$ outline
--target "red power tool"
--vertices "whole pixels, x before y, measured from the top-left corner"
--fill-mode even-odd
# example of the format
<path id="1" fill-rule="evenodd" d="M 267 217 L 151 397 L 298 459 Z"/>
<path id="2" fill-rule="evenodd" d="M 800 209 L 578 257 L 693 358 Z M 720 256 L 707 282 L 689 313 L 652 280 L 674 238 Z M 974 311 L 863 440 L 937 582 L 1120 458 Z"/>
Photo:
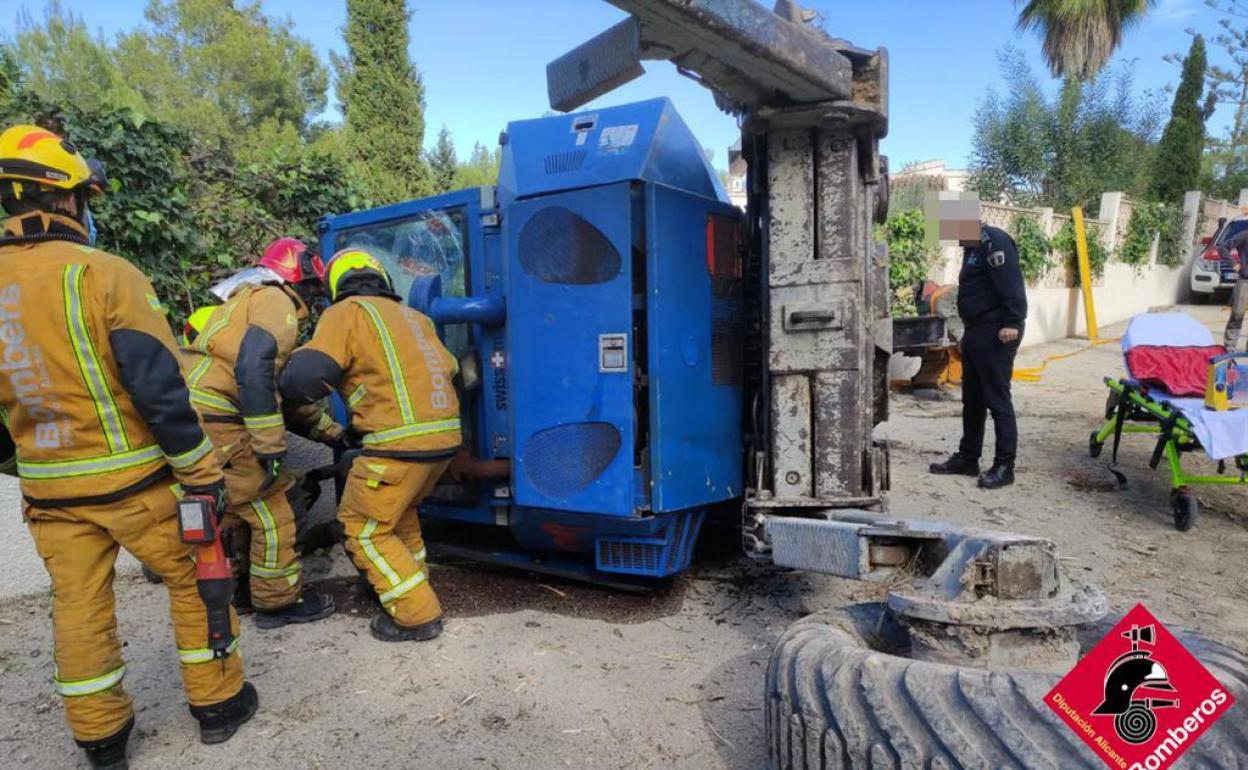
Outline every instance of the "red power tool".
<path id="1" fill-rule="evenodd" d="M 233 598 L 233 574 L 223 543 L 214 497 L 209 495 L 191 494 L 181 497 L 178 504 L 180 537 L 183 542 L 196 546 L 196 576 L 198 592 L 206 607 L 208 634 L 208 649 L 212 651 L 214 659 L 227 657 L 234 639 L 230 620 L 230 605 Z"/>

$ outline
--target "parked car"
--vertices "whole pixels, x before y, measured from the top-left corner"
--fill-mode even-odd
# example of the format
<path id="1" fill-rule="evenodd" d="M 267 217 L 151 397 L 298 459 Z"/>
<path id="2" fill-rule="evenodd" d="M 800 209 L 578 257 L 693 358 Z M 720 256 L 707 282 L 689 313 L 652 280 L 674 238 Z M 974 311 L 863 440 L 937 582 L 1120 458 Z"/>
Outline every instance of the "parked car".
<path id="1" fill-rule="evenodd" d="M 1224 302 L 1238 280 L 1240 255 L 1232 250 L 1226 256 L 1218 249 L 1233 237 L 1248 229 L 1248 216 L 1239 216 L 1222 222 L 1212 237 L 1202 238 L 1201 245 L 1194 254 L 1190 274 L 1190 287 L 1193 301 L 1199 303 L 1217 299 Z"/>

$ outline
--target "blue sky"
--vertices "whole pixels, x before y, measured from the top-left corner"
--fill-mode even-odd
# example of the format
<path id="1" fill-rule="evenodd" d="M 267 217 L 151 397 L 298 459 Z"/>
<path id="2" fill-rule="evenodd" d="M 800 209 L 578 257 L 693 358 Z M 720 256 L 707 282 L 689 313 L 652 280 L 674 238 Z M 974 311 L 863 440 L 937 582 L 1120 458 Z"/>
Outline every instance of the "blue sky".
<path id="1" fill-rule="evenodd" d="M 1036 35 L 1015 32 L 1016 6 L 1009 0 L 807 0 L 825 17 L 827 31 L 863 47 L 887 46 L 891 59 L 890 133 L 883 148 L 896 168 L 909 161 L 944 157 L 951 165 L 963 165 L 970 147 L 970 116 L 989 85 L 1000 82 L 997 54 L 1012 41 L 1047 81 Z M 411 53 L 425 80 L 429 144 L 443 123 L 450 129 L 463 156 L 477 140 L 492 147 L 509 119 L 540 116 L 546 109 L 544 64 L 625 16 L 603 0 L 408 0 L 413 11 Z M 1130 34 L 1115 59 L 1132 67 L 1138 92 L 1177 82 L 1177 68 L 1161 60 L 1165 53 L 1187 50 L 1191 38 L 1183 31 L 1190 26 L 1211 36 L 1216 30 L 1218 16 L 1200 0 L 1162 0 L 1146 21 Z M 714 148 L 714 165 L 722 166 L 737 132 L 734 121 L 717 110 L 708 91 L 677 74 L 669 63 L 648 62 L 648 75 L 602 98 L 599 105 L 668 95 L 707 147 Z M 268 15 L 291 18 L 299 34 L 310 40 L 327 60 L 329 50 L 344 51 L 341 33 L 346 14 L 344 0 L 262 0 Z M 62 0 L 63 6 L 82 16 L 91 29 L 108 36 L 140 24 L 146 0 Z M 0 32 L 9 33 L 21 6 L 39 16 L 44 0 L 0 0 Z M 1230 107 L 1222 107 L 1211 123 L 1216 132 L 1226 123 Z M 1211 63 L 1225 61 L 1223 52 L 1210 50 Z"/>

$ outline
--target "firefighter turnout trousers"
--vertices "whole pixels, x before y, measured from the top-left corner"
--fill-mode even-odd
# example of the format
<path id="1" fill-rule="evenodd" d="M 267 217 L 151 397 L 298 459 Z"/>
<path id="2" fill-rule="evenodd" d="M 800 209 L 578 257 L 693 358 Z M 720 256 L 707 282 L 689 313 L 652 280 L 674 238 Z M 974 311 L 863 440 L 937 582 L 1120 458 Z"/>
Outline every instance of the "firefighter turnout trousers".
<path id="1" fill-rule="evenodd" d="M 441 607 L 428 579 L 424 547 L 417 507 L 431 492 L 450 461 L 418 462 L 364 455 L 353 460 L 337 515 L 345 528 L 346 546 L 358 568 L 365 572 L 383 607 L 400 625 L 413 627 L 441 617 Z"/>
<path id="2" fill-rule="evenodd" d="M 54 685 L 64 699 L 66 718 L 77 741 L 93 741 L 112 736 L 124 727 L 133 715 L 132 701 L 121 685 L 125 672 L 117 630 L 113 587 L 114 565 L 120 545 L 162 577 L 170 599 L 170 608 L 184 687 L 190 706 L 214 705 L 237 695 L 243 684 L 242 658 L 236 650 L 224 659 L 214 659 L 207 646 L 206 611 L 197 591 L 192 547 L 180 542 L 176 512 L 176 496 L 169 484 L 157 484 L 114 503 L 63 508 L 27 506 L 24 514 L 38 551 L 51 578 L 55 670 Z M 231 622 L 237 640 L 238 620 L 232 613 Z"/>
<path id="3" fill-rule="evenodd" d="M 284 472 L 263 495 L 259 490 L 266 476 L 252 448 L 251 436 L 242 423 L 216 421 L 207 415 L 204 424 L 223 466 L 230 508 L 223 522 L 233 530 L 236 554 L 236 573 L 240 579 L 249 579 L 252 603 L 258 610 L 276 610 L 298 601 L 302 585 L 301 562 L 295 550 L 296 530 L 295 514 L 285 494 L 294 481 Z"/>

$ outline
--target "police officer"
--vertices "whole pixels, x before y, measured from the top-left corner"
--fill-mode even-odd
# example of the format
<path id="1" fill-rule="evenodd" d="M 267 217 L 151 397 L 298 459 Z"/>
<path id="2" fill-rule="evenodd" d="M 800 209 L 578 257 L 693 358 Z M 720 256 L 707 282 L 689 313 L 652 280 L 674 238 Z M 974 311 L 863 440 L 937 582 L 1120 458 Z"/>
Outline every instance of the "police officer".
<path id="1" fill-rule="evenodd" d="M 963 364 L 963 433 L 958 450 L 947 461 L 930 465 L 931 473 L 977 476 L 979 486 L 990 490 L 1013 484 L 1018 434 L 1010 388 L 1014 359 L 1023 335 L 1027 309 L 1024 280 L 1015 243 L 1004 230 L 980 224 L 978 239 L 959 240 L 964 249 L 962 266 L 959 274 L 958 311 L 966 326 L 960 345 Z M 986 417 L 989 411 L 992 415 L 996 439 L 994 462 L 987 472 L 980 474 L 979 461 L 983 446 Z"/>

